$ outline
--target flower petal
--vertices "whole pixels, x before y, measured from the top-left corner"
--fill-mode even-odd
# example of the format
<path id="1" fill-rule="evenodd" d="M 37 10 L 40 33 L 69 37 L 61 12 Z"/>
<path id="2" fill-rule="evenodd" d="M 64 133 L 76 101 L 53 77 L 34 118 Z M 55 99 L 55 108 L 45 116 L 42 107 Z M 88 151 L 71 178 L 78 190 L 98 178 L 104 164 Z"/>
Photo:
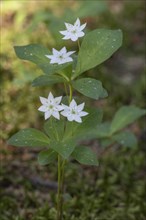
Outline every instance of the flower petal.
<path id="1" fill-rule="evenodd" d="M 58 61 L 58 64 L 63 64 L 69 62 L 65 60 L 67 59 L 62 59 Z"/>
<path id="2" fill-rule="evenodd" d="M 73 99 L 70 104 L 70 107 L 73 108 L 77 106 L 77 104 L 74 99 Z"/>
<path id="3" fill-rule="evenodd" d="M 70 109 L 69 106 L 62 104 L 61 104 L 63 108 L 63 109 L 67 110 Z"/>
<path id="4" fill-rule="evenodd" d="M 63 35 L 67 35 L 69 33 L 66 29 L 65 31 L 58 31 Z"/>
<path id="5" fill-rule="evenodd" d="M 57 111 L 62 111 L 63 110 L 63 106 L 59 105 L 56 107 Z"/>
<path id="6" fill-rule="evenodd" d="M 54 101 L 54 97 L 51 92 L 50 92 L 48 96 L 48 102 L 49 100 L 52 104 L 52 101 Z"/>
<path id="7" fill-rule="evenodd" d="M 43 105 L 39 107 L 38 110 L 42 112 L 46 112 L 48 109 L 48 107 Z"/>
<path id="8" fill-rule="evenodd" d="M 59 51 L 57 51 L 54 47 L 52 50 L 54 56 L 55 56 L 59 55 Z"/>
<path id="9" fill-rule="evenodd" d="M 39 97 L 42 104 L 44 105 L 48 104 L 48 99 L 43 97 Z"/>
<path id="10" fill-rule="evenodd" d="M 65 54 L 68 56 L 69 56 L 77 51 L 70 51 Z"/>
<path id="11" fill-rule="evenodd" d="M 72 62 L 74 60 L 70 57 L 68 57 L 64 59 L 63 63 Z"/>
<path id="12" fill-rule="evenodd" d="M 74 119 L 74 115 L 68 115 L 67 117 L 68 121 L 73 121 Z"/>
<path id="13" fill-rule="evenodd" d="M 45 120 L 49 118 L 50 118 L 51 114 L 51 113 L 52 112 L 49 111 L 45 112 Z"/>
<path id="14" fill-rule="evenodd" d="M 79 115 L 80 117 L 88 115 L 90 113 L 88 113 L 84 111 L 80 112 Z"/>
<path id="15" fill-rule="evenodd" d="M 66 40 L 71 39 L 71 37 L 70 33 L 68 34 L 64 37 L 62 39 Z"/>
<path id="16" fill-rule="evenodd" d="M 54 100 L 56 104 L 60 104 L 61 100 L 62 100 L 62 96 L 61 96 L 54 98 Z"/>
<path id="17" fill-rule="evenodd" d="M 77 122 L 81 123 L 82 121 L 83 120 L 79 117 L 81 116 L 76 115 L 75 116 L 74 120 Z"/>
<path id="18" fill-rule="evenodd" d="M 83 103 L 77 106 L 77 111 L 79 112 L 83 110 L 85 103 Z"/>
<path id="19" fill-rule="evenodd" d="M 66 47 L 64 47 L 60 50 L 61 54 L 66 54 L 67 52 Z"/>
<path id="20" fill-rule="evenodd" d="M 80 31 L 81 31 L 86 27 L 87 23 L 86 23 L 82 25 L 77 29 Z"/>
<path id="21" fill-rule="evenodd" d="M 52 117 L 53 116 L 57 119 L 59 120 L 60 119 L 60 115 L 59 115 L 58 111 L 53 111 L 52 113 Z"/>
<path id="22" fill-rule="evenodd" d="M 67 30 L 71 30 L 73 27 L 73 25 L 69 23 L 65 23 L 65 25 L 67 29 Z"/>
<path id="23" fill-rule="evenodd" d="M 78 37 L 82 37 L 86 34 L 83 32 L 78 32 L 77 36 L 78 34 Z"/>
<path id="24" fill-rule="evenodd" d="M 79 27 L 80 25 L 80 19 L 78 17 L 74 24 L 74 26 L 75 26 Z"/>
<path id="25" fill-rule="evenodd" d="M 69 113 L 67 110 L 65 110 L 59 113 L 65 117 L 68 117 Z"/>
<path id="26" fill-rule="evenodd" d="M 58 63 L 58 59 L 57 58 L 53 58 L 52 60 L 51 58 L 50 64 Z"/>
<path id="27" fill-rule="evenodd" d="M 47 58 L 52 59 L 54 56 L 55 55 L 45 55 Z"/>
<path id="28" fill-rule="evenodd" d="M 71 38 L 72 41 L 76 41 L 78 38 L 79 37 L 74 34 L 72 34 L 70 38 Z"/>

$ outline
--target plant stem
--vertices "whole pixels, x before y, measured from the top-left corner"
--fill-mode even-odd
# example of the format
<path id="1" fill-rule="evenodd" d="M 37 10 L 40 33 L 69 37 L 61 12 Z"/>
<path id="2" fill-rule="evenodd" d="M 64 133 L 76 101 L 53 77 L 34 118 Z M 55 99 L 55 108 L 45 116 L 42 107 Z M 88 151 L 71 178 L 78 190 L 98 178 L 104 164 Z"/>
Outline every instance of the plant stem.
<path id="1" fill-rule="evenodd" d="M 78 43 L 78 47 L 80 51 L 80 42 L 78 38 L 78 42 L 77 40 Z"/>
<path id="2" fill-rule="evenodd" d="M 64 185 L 64 171 L 66 160 L 64 160 L 62 161 L 61 172 L 61 197 L 60 201 L 61 211 L 61 220 L 63 217 L 63 199 Z"/>
<path id="3" fill-rule="evenodd" d="M 62 189 L 61 185 L 62 187 L 61 180 L 61 157 L 58 153 L 58 188 L 57 203 L 57 220 L 61 220 L 62 218 L 62 201 L 61 203 L 62 199 L 61 196 L 62 198 Z"/>
<path id="4" fill-rule="evenodd" d="M 65 78 L 63 79 L 66 79 L 67 83 L 69 80 L 69 78 L 62 72 L 57 73 Z"/>
<path id="5" fill-rule="evenodd" d="M 72 85 L 70 83 L 69 85 L 69 94 L 70 92 L 69 99 L 69 104 L 71 102 L 72 98 L 72 93 L 73 93 L 72 89 Z"/>
<path id="6" fill-rule="evenodd" d="M 68 92 L 66 83 L 64 83 L 64 85 L 66 96 L 68 96 Z"/>
<path id="7" fill-rule="evenodd" d="M 62 160 L 61 156 L 58 153 L 58 188 L 57 203 L 57 220 L 62 220 L 63 214 L 63 199 L 64 183 L 64 169 L 66 161 L 67 160 Z"/>
<path id="8" fill-rule="evenodd" d="M 63 218 L 63 199 L 64 183 L 64 170 L 66 162 L 66 160 L 61 158 L 61 157 L 58 153 L 58 186 L 57 201 L 57 220 L 62 220 Z M 71 102 L 72 98 L 73 88 L 72 90 L 72 86 L 69 82 L 69 103 Z M 65 84 L 64 83 L 66 93 L 67 93 L 67 89 Z"/>

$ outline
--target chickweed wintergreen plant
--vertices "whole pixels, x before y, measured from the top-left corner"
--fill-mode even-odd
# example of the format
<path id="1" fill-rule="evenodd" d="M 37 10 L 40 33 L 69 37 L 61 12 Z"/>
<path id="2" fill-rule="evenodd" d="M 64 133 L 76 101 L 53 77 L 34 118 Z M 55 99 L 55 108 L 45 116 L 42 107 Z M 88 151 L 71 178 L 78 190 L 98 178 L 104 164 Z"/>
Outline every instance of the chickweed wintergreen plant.
<path id="1" fill-rule="evenodd" d="M 76 56 L 71 56 L 75 51 L 68 52 L 65 46 L 59 51 L 53 48 L 51 53 L 48 49 L 41 45 L 36 44 L 32 44 L 24 46 L 15 46 L 14 48 L 16 53 L 19 58 L 33 62 L 45 73 L 32 81 L 32 86 L 45 86 L 60 83 L 64 84 L 64 91 L 55 98 L 49 90 L 48 98 L 40 97 L 41 106 L 37 109 L 44 114 L 45 119 L 44 128 L 44 132 L 38 130 L 33 128 L 27 128 L 22 130 L 15 134 L 9 139 L 8 143 L 15 146 L 24 147 L 42 147 L 42 151 L 38 154 L 38 162 L 42 165 L 48 165 L 58 160 L 58 182 L 57 205 L 57 213 L 56 220 L 63 220 L 63 204 L 64 182 L 64 169 L 70 159 L 70 157 L 82 164 L 98 166 L 98 162 L 96 154 L 89 147 L 80 145 L 82 140 L 97 138 L 106 139 L 110 137 L 110 141 L 122 143 L 123 139 L 125 144 L 128 139 L 130 144 L 135 144 L 135 137 L 129 133 L 115 133 L 145 113 L 145 111 L 133 106 L 121 108 L 116 114 L 111 124 L 107 123 L 101 123 L 102 117 L 102 110 L 97 108 L 90 107 L 84 109 L 85 104 L 82 100 L 82 96 L 74 97 L 74 91 L 75 91 L 89 98 L 96 100 L 105 98 L 108 96 L 107 91 L 103 88 L 102 84 L 99 80 L 89 77 L 84 77 L 82 73 L 98 65 L 108 59 L 122 44 L 122 34 L 121 30 L 96 29 L 86 34 L 83 31 L 87 23 L 81 25 L 79 17 L 73 25 L 65 22 L 66 30 L 59 32 L 64 35 L 63 39 L 65 40 L 80 41 L 77 39 L 84 36 Z"/>

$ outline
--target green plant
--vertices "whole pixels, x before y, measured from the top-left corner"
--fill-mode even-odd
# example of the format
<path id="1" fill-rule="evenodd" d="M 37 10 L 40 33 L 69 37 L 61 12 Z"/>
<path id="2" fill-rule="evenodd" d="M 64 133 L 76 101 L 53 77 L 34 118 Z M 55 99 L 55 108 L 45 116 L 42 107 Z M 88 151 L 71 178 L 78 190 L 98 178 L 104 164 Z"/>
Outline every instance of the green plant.
<path id="1" fill-rule="evenodd" d="M 102 110 L 97 108 L 86 108 L 86 111 L 83 111 L 84 103 L 78 105 L 75 99 L 79 102 L 81 98 L 74 97 L 74 90 L 85 96 L 96 100 L 107 97 L 107 92 L 103 87 L 101 82 L 93 78 L 81 76 L 84 72 L 98 65 L 108 59 L 122 44 L 122 34 L 121 30 L 115 30 L 97 29 L 90 32 L 85 35 L 83 30 L 87 24 L 80 25 L 80 21 L 78 18 L 74 25 L 65 23 L 67 30 L 60 32 L 65 36 L 64 39 L 70 39 L 73 41 L 78 41 L 79 51 L 77 55 L 72 55 L 74 51 L 67 52 L 66 47 L 64 47 L 59 51 L 53 48 L 53 54 L 46 48 L 42 45 L 34 44 L 23 46 L 15 46 L 15 52 L 20 59 L 31 61 L 35 64 L 45 73 L 32 81 L 33 86 L 53 85 L 59 83 L 63 83 L 65 96 L 54 97 L 50 91 L 48 98 L 40 97 L 42 105 L 38 110 L 45 113 L 45 119 L 49 119 L 44 125 L 44 133 L 38 130 L 33 128 L 24 129 L 15 134 L 9 139 L 8 143 L 15 146 L 23 147 L 27 146 L 32 147 L 38 147 L 47 148 L 41 151 L 38 156 L 38 162 L 42 165 L 47 165 L 58 160 L 58 186 L 57 209 L 57 219 L 60 220 L 63 218 L 63 210 L 64 172 L 64 168 L 71 157 L 79 162 L 79 163 L 89 165 L 98 165 L 98 161 L 95 153 L 88 147 L 80 144 L 82 140 L 97 138 L 110 138 L 111 142 L 115 141 L 120 142 L 125 140 L 132 145 L 136 142 L 133 134 L 129 133 L 124 133 L 114 134 L 118 131 L 139 117 L 145 114 L 145 111 L 133 106 L 121 108 L 117 113 L 111 124 L 101 124 L 102 118 Z M 78 38 L 85 36 L 81 44 L 81 46 Z"/>

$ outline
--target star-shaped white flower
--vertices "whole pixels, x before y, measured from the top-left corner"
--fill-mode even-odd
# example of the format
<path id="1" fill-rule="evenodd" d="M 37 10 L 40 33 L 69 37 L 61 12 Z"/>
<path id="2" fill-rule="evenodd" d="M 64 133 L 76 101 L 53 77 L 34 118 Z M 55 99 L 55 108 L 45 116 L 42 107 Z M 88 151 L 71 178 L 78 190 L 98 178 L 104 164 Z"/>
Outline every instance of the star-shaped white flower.
<path id="1" fill-rule="evenodd" d="M 54 98 L 54 97 L 51 92 L 50 92 L 48 96 L 48 98 L 40 97 L 40 100 L 42 104 L 39 108 L 38 110 L 42 112 L 44 112 L 45 116 L 45 120 L 49 118 L 50 118 L 51 115 L 57 119 L 61 119 L 60 118 L 59 110 L 60 111 L 64 109 L 63 106 L 59 105 L 61 101 L 62 97 L 62 96 Z"/>
<path id="2" fill-rule="evenodd" d="M 66 47 L 64 47 L 59 51 L 57 51 L 57 50 L 53 48 L 52 51 L 53 55 L 44 55 L 48 58 L 51 59 L 50 64 L 58 63 L 56 64 L 62 64 L 73 61 L 73 59 L 69 56 L 74 53 L 76 52 L 74 51 L 67 52 L 67 51 Z"/>
<path id="3" fill-rule="evenodd" d="M 82 121 L 81 117 L 88 115 L 88 113 L 84 111 L 82 111 L 84 107 L 85 103 L 83 103 L 79 105 L 77 105 L 77 104 L 74 99 L 73 99 L 70 104 L 71 105 L 67 106 L 63 104 L 62 105 L 64 109 L 61 113 L 63 116 L 67 117 L 68 121 L 75 121 L 81 123 Z"/>
<path id="4" fill-rule="evenodd" d="M 65 36 L 63 38 L 64 40 L 71 39 L 73 41 L 79 40 L 77 39 L 81 37 L 82 37 L 86 34 L 83 32 L 84 27 L 85 29 L 86 23 L 82 25 L 80 25 L 80 20 L 78 17 L 77 19 L 74 24 L 74 25 L 67 23 L 65 23 L 66 29 L 65 31 L 60 31 L 61 34 Z"/>

